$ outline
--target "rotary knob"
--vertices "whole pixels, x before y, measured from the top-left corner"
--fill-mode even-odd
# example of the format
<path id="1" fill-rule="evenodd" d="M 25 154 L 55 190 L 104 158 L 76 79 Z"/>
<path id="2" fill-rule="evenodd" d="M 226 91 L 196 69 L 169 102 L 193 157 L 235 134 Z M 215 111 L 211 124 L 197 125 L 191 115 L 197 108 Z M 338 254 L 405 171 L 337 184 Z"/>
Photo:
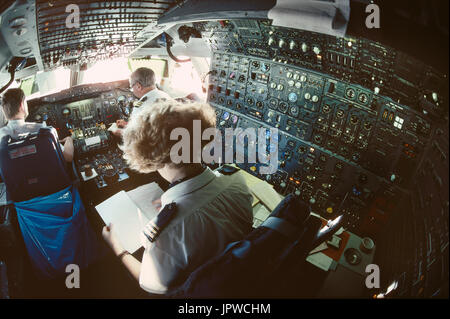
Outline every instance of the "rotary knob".
<path id="1" fill-rule="evenodd" d="M 295 73 L 293 77 L 294 79 L 295 80 L 299 80 L 300 76 L 300 75 L 296 73 L 296 75 Z"/>
<path id="2" fill-rule="evenodd" d="M 295 82 L 293 80 L 289 80 L 291 81 L 288 81 L 288 86 L 290 86 L 291 87 L 295 85 Z"/>
<path id="3" fill-rule="evenodd" d="M 305 92 L 304 98 L 307 100 L 311 99 L 311 94 L 307 92 L 306 94 Z"/>
<path id="4" fill-rule="evenodd" d="M 293 103 L 297 101 L 297 94 L 293 92 L 291 92 L 288 96 L 289 101 Z"/>
<path id="5" fill-rule="evenodd" d="M 313 95 L 312 98 L 312 102 L 316 103 L 316 101 L 317 103 L 319 99 L 317 95 Z"/>
<path id="6" fill-rule="evenodd" d="M 274 89 L 277 87 L 277 84 L 273 82 L 270 84 L 270 86 L 273 90 Z"/>
<path id="7" fill-rule="evenodd" d="M 279 48 L 283 48 L 286 44 L 284 40 L 285 39 L 280 39 L 278 44 Z"/>
<path id="8" fill-rule="evenodd" d="M 278 84 L 277 89 L 278 91 L 282 91 L 284 88 L 283 84 Z"/>
<path id="9" fill-rule="evenodd" d="M 268 45 L 270 46 L 276 41 L 272 38 L 274 37 L 269 37 L 268 41 Z"/>
<path id="10" fill-rule="evenodd" d="M 303 87 L 302 86 L 301 82 L 296 82 L 295 85 L 295 87 L 299 89 L 299 88 Z"/>
<path id="11" fill-rule="evenodd" d="M 281 188 L 285 188 L 286 187 L 286 183 L 285 182 L 281 182 L 280 185 Z"/>
<path id="12" fill-rule="evenodd" d="M 305 82 L 307 79 L 305 75 L 301 75 L 300 77 L 300 81 L 303 82 Z"/>
<path id="13" fill-rule="evenodd" d="M 292 78 L 293 75 L 292 72 L 289 72 L 286 74 L 287 78 Z"/>

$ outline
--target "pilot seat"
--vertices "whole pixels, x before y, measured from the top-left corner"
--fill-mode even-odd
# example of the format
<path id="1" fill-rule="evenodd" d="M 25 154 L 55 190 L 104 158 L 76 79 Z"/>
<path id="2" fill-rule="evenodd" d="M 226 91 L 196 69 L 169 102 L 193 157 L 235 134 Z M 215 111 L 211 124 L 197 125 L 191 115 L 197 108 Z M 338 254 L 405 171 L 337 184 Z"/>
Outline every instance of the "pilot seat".
<path id="1" fill-rule="evenodd" d="M 85 210 L 77 188 L 70 176 L 58 141 L 54 129 L 50 127 L 42 128 L 37 132 L 14 139 L 5 135 L 0 142 L 0 170 L 1 176 L 6 186 L 8 201 L 12 201 L 15 207 L 20 228 L 26 248 L 37 277 L 41 279 L 52 279 L 64 275 L 68 264 L 77 264 L 82 270 L 96 260 L 98 250 L 97 239 L 89 224 L 85 214 Z"/>

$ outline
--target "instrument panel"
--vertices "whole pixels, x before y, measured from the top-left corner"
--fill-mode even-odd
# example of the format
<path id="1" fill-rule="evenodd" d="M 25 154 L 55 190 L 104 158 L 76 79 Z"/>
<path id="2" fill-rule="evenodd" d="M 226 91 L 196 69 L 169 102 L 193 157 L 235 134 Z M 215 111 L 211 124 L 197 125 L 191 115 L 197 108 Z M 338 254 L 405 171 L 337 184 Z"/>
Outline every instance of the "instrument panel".
<path id="1" fill-rule="evenodd" d="M 80 179 L 85 182 L 92 181 L 96 189 L 100 190 L 129 178 L 128 167 L 122 157 L 122 153 L 117 147 L 113 135 L 108 131 L 108 127 L 118 119 L 123 118 L 128 118 L 133 108 L 133 103 L 136 99 L 129 90 L 127 81 L 77 87 L 55 94 L 30 101 L 30 113 L 28 118 L 37 122 L 44 122 L 48 125 L 56 128 L 60 139 L 69 135 L 73 137 L 75 152 L 75 163 Z"/>
<path id="2" fill-rule="evenodd" d="M 218 127 L 224 129 L 228 127 L 251 128 L 265 127 L 278 129 L 278 168 L 277 173 L 265 176 L 258 173 L 261 164 L 240 164 L 242 168 L 274 185 L 275 189 L 283 194 L 294 193 L 312 206 L 316 212 L 327 218 L 331 218 L 339 211 L 345 211 L 347 216 L 347 226 L 358 234 L 374 234 L 380 229 L 386 216 L 395 206 L 395 199 L 408 189 L 423 155 L 431 132 L 431 123 L 420 113 L 387 97 L 357 84 L 345 82 L 328 75 L 308 69 L 248 56 L 217 51 L 212 58 L 207 100 L 216 107 Z M 385 216 L 378 221 L 374 216 L 375 212 L 380 212 L 380 207 L 385 210 Z M 275 145 L 269 145 L 268 154 Z"/>

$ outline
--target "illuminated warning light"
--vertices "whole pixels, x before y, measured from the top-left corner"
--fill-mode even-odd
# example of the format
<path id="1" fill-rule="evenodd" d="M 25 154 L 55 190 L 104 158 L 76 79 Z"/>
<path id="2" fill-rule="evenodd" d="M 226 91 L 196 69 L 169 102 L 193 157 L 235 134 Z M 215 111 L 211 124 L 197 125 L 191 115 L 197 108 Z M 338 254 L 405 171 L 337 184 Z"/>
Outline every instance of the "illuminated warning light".
<path id="1" fill-rule="evenodd" d="M 295 180 L 291 177 L 288 179 L 291 181 Z"/>
<path id="2" fill-rule="evenodd" d="M 251 166 L 250 169 L 251 171 L 255 172 L 257 168 L 255 167 L 257 166 Z"/>
<path id="3" fill-rule="evenodd" d="M 295 182 L 296 184 L 300 184 L 300 181 L 296 180 Z"/>
<path id="4" fill-rule="evenodd" d="M 386 119 L 388 115 L 388 111 L 386 110 L 384 111 L 382 117 L 383 115 L 383 119 Z"/>
<path id="5" fill-rule="evenodd" d="M 327 213 L 332 214 L 333 212 L 333 208 L 332 207 L 328 207 L 326 210 Z"/>

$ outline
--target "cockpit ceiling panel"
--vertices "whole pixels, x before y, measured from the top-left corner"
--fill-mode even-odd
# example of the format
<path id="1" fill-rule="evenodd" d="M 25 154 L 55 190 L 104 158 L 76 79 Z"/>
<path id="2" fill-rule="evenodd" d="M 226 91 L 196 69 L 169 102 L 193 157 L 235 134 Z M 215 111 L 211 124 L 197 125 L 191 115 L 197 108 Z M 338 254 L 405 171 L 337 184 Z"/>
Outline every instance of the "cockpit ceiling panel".
<path id="1" fill-rule="evenodd" d="M 36 13 L 40 51 L 45 69 L 50 69 L 56 66 L 87 63 L 97 60 L 128 55 L 146 39 L 139 37 L 138 32 L 154 21 L 180 1 L 173 0 L 131 1 L 84 1 L 64 0 L 60 1 L 36 0 Z M 79 25 L 75 16 L 79 9 Z M 74 10 L 73 4 L 77 6 Z"/>

